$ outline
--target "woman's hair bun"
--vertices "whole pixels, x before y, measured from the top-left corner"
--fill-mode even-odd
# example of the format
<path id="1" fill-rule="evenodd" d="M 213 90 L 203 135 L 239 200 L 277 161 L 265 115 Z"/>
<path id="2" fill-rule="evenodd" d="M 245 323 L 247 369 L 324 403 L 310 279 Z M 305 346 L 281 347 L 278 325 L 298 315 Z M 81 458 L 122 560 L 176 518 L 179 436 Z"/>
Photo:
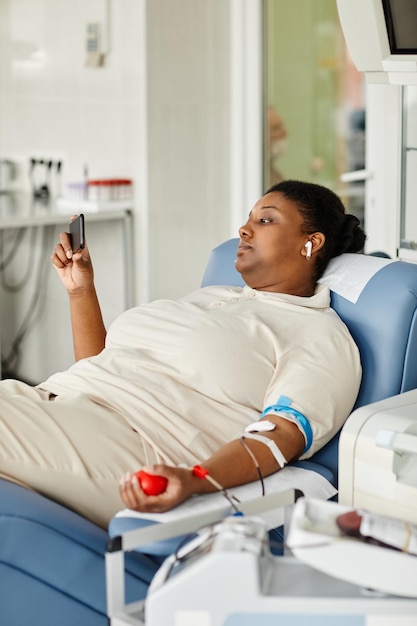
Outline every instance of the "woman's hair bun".
<path id="1" fill-rule="evenodd" d="M 341 230 L 340 253 L 347 252 L 358 252 L 362 250 L 364 246 L 366 236 L 360 225 L 360 220 L 355 216 L 351 214 L 345 214 L 344 224 Z"/>

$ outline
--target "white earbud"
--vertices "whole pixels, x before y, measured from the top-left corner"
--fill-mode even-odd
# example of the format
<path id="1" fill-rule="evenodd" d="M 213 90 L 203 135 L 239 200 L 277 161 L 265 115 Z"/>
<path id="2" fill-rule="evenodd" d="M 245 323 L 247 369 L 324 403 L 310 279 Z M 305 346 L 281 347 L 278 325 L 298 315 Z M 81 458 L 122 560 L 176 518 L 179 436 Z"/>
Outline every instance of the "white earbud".
<path id="1" fill-rule="evenodd" d="M 308 261 L 311 257 L 312 251 L 312 243 L 309 239 L 309 241 L 307 241 L 305 245 L 306 251 L 306 258 Z"/>

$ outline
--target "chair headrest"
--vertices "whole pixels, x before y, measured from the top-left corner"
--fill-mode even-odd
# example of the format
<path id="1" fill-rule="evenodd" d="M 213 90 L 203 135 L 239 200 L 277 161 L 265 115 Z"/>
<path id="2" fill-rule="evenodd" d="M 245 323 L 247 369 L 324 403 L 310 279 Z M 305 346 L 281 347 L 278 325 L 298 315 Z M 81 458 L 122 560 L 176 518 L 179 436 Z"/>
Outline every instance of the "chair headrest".
<path id="1" fill-rule="evenodd" d="M 325 284 L 334 292 L 340 295 L 351 302 L 355 303 L 366 286 L 376 273 L 388 264 L 396 262 L 396 260 L 360 254 L 346 253 L 332 259 L 322 277 L 318 282 Z"/>

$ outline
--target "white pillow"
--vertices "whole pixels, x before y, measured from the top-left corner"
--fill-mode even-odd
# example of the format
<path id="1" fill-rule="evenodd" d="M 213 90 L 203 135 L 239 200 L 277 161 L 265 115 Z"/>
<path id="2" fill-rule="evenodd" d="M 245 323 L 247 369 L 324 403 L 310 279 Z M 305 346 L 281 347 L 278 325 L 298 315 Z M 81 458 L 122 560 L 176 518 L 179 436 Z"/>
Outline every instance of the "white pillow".
<path id="1" fill-rule="evenodd" d="M 355 304 L 361 293 L 371 278 L 383 267 L 397 261 L 394 259 L 389 259 L 361 254 L 346 253 L 332 259 L 326 269 L 323 275 L 318 282 L 325 284 L 333 291 Z"/>

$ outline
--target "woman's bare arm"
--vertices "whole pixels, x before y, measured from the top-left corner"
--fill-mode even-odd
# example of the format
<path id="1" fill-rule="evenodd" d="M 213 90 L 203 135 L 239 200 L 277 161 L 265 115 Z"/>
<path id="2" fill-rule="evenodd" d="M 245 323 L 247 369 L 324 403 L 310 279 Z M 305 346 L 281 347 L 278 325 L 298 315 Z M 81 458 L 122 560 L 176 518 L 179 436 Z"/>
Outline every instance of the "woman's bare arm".
<path id="1" fill-rule="evenodd" d="M 55 268 L 60 279 L 67 291 L 69 298 L 75 360 L 77 360 L 98 354 L 104 348 L 106 332 L 94 283 L 94 272 L 87 245 L 81 250 L 73 254 L 68 233 L 60 233 L 60 242 L 56 246 L 51 261 Z"/>
<path id="2" fill-rule="evenodd" d="M 163 512 L 176 506 L 194 494 L 214 492 L 217 488 L 207 481 L 194 476 L 190 469 L 161 465 L 145 466 L 147 472 L 164 476 L 168 481 L 166 491 L 160 495 L 152 496 L 146 496 L 140 487 L 139 482 L 135 474 L 126 474 L 122 479 L 120 485 L 120 493 L 123 503 L 130 509 L 145 512 Z M 201 463 L 219 484 L 226 488 L 231 488 L 257 480 L 259 476 L 255 465 L 249 453 L 245 450 L 240 441 L 236 439 L 224 445 L 208 459 Z M 288 462 L 301 456 L 305 443 L 303 435 L 295 424 L 279 416 L 273 415 L 268 415 L 268 420 L 276 423 L 276 430 L 261 434 L 275 442 Z M 255 456 L 264 477 L 276 472 L 281 468 L 267 446 L 260 442 L 249 438 L 244 441 Z"/>
<path id="3" fill-rule="evenodd" d="M 74 354 L 76 361 L 85 358 L 99 354 L 104 347 L 105 343 L 106 332 L 97 295 L 94 287 L 88 292 L 69 294 L 71 320 L 73 339 Z"/>

